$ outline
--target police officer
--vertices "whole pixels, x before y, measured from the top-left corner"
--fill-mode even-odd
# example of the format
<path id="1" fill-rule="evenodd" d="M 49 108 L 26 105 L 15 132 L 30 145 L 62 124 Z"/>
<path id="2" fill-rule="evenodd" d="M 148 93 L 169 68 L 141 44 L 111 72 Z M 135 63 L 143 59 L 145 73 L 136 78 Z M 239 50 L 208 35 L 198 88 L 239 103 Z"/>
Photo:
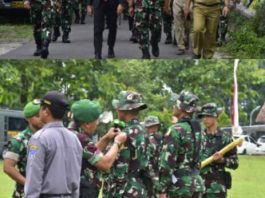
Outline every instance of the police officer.
<path id="1" fill-rule="evenodd" d="M 203 160 L 213 155 L 215 162 L 201 169 L 201 175 L 205 182 L 206 190 L 203 195 L 204 198 L 223 198 L 227 197 L 227 191 L 231 186 L 231 177 L 230 173 L 225 171 L 225 168 L 237 169 L 238 163 L 237 153 L 235 148 L 227 153 L 223 157 L 218 151 L 220 150 L 228 144 L 232 142 L 231 134 L 228 133 L 218 128 L 218 117 L 222 110 L 221 108 L 217 108 L 217 105 L 214 103 L 208 103 L 203 106 L 201 111 L 198 116 L 201 118 L 205 126 L 204 137 L 202 155 L 202 160 Z"/>
<path id="2" fill-rule="evenodd" d="M 24 116 L 28 122 L 28 127 L 13 138 L 8 142 L 7 152 L 3 155 L 4 161 L 4 172 L 12 178 L 16 182 L 16 186 L 12 196 L 14 198 L 24 198 L 24 188 L 26 173 L 27 154 L 27 150 L 28 142 L 33 133 L 34 133 L 42 127 L 42 123 L 40 120 L 39 115 L 40 105 L 33 102 L 30 102 L 24 107 L 23 112 Z"/>
<path id="3" fill-rule="evenodd" d="M 103 34 L 105 23 L 105 17 L 106 17 L 108 29 L 109 29 L 108 40 L 107 42 L 108 46 L 108 58 L 115 58 L 114 47 L 116 39 L 117 27 L 117 16 L 122 13 L 123 9 L 124 0 L 89 0 L 88 2 L 87 11 L 88 9 L 88 14 L 91 15 L 94 13 L 94 40 L 95 58 L 97 59 L 101 59 L 102 57 L 102 52 Z"/>
<path id="4" fill-rule="evenodd" d="M 71 107 L 71 111 L 73 114 L 74 121 L 78 131 L 78 137 L 82 145 L 83 149 L 83 155 L 81 175 L 80 192 L 80 198 L 97 198 L 101 187 L 101 171 L 109 171 L 111 167 L 117 156 L 120 146 L 125 142 L 126 138 L 126 133 L 120 133 L 119 129 L 112 128 L 96 143 L 91 139 L 91 135 L 95 132 L 98 124 L 101 111 L 99 104 L 93 101 L 86 99 L 84 99 L 73 103 Z M 103 149 L 114 139 L 114 141 L 112 145 L 106 154 L 102 153 Z"/>
<path id="5" fill-rule="evenodd" d="M 26 173 L 25 193 L 25 197 L 29 198 L 38 197 L 43 198 L 50 197 L 71 198 L 73 197 L 78 198 L 82 155 L 82 147 L 76 135 L 64 127 L 62 120 L 68 108 L 68 102 L 62 93 L 55 91 L 50 91 L 45 94 L 41 100 L 40 119 L 44 124 L 43 128 L 35 133 L 29 141 Z"/>
<path id="6" fill-rule="evenodd" d="M 187 91 L 182 91 L 176 101 L 173 108 L 173 113 L 178 119 L 177 123 L 170 127 L 164 137 L 163 142 L 164 142 L 160 157 L 159 170 L 159 185 L 160 198 L 169 197 L 186 197 L 190 197 L 195 198 L 200 197 L 204 187 L 202 179 L 199 172 L 199 157 L 201 145 L 201 132 L 200 123 L 192 119 L 193 114 L 197 111 L 197 107 L 198 97 L 192 93 Z"/>
<path id="7" fill-rule="evenodd" d="M 112 168 L 110 174 L 105 192 L 106 197 L 113 198 L 133 197 L 140 198 L 146 198 L 146 192 L 145 187 L 143 183 L 143 171 L 147 172 L 148 164 L 148 159 L 146 150 L 145 135 L 145 131 L 143 127 L 140 123 L 138 119 L 138 115 L 140 111 L 147 108 L 146 104 L 142 102 L 142 98 L 140 94 L 136 92 L 130 91 L 121 91 L 118 98 L 112 101 L 112 106 L 116 109 L 119 119 L 126 123 L 126 127 L 122 131 L 127 134 L 127 139 L 122 148 L 119 155 Z"/>
<path id="8" fill-rule="evenodd" d="M 51 34 L 52 30 L 53 20 L 55 9 L 55 1 L 53 0 L 25 0 L 24 2 L 24 6 L 26 9 L 30 9 L 31 13 L 31 17 L 33 25 L 33 33 L 35 41 L 37 48 L 33 55 L 36 56 L 41 56 L 41 58 L 45 59 L 47 58 L 49 53 L 48 49 L 51 38 Z"/>
<path id="9" fill-rule="evenodd" d="M 148 143 L 147 148 L 152 155 L 150 155 L 149 164 L 150 168 L 148 169 L 153 171 L 152 176 L 152 181 L 148 187 L 147 185 L 148 196 L 149 198 L 154 197 L 156 197 L 157 191 L 159 174 L 158 169 L 159 157 L 162 147 L 162 136 L 159 131 L 160 129 L 160 121 L 158 117 L 156 116 L 149 116 L 145 118 L 144 122 L 144 126 L 148 134 L 147 133 L 147 138 L 149 139 Z"/>
<path id="10" fill-rule="evenodd" d="M 214 54 L 216 46 L 216 39 L 217 29 L 219 21 L 221 5 L 221 0 L 194 0 L 193 13 L 193 32 L 194 30 L 193 37 L 193 58 L 212 58 Z M 228 13 L 229 9 L 229 0 L 224 0 L 224 6 L 222 12 L 223 16 L 226 17 Z M 187 0 L 185 12 L 186 17 L 189 13 L 190 8 L 191 0 Z"/>

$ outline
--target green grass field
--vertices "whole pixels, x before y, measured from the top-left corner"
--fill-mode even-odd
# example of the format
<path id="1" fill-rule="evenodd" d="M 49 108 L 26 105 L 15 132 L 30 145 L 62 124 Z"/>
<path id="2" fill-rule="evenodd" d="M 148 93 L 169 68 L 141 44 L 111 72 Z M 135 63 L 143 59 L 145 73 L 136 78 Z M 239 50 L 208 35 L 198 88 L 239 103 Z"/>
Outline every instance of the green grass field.
<path id="1" fill-rule="evenodd" d="M 29 25 L 21 25 L 7 24 L 3 24 L 1 25 L 0 26 L 0 42 L 22 42 L 27 41 L 32 39 L 33 35 L 32 30 L 33 32 L 32 25 L 28 24 Z"/>
<path id="2" fill-rule="evenodd" d="M 231 171 L 233 179 L 232 189 L 228 192 L 228 198 L 260 198 L 265 197 L 265 189 L 264 185 L 265 179 L 265 170 L 264 172 L 265 164 L 265 156 L 240 156 L 240 165 L 238 169 L 234 171 Z M 1 183 L 0 188 L 0 192 L 1 198 L 11 198 L 11 196 L 14 185 L 13 181 L 7 176 L 3 172 L 3 163 L 4 162 L 0 161 L 0 179 Z"/>

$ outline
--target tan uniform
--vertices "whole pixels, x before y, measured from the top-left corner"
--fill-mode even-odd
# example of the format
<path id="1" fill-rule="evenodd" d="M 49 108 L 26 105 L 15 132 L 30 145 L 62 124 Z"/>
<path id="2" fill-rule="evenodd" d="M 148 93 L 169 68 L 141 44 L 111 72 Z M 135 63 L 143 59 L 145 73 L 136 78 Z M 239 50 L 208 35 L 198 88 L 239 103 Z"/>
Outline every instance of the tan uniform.
<path id="1" fill-rule="evenodd" d="M 174 25 L 175 23 L 175 37 L 178 44 L 178 48 L 182 50 L 185 50 L 185 47 L 188 43 L 190 31 L 190 21 L 186 20 L 184 14 L 185 0 L 174 0 L 173 3 Z"/>
<path id="2" fill-rule="evenodd" d="M 195 0 L 194 2 L 193 15 L 193 20 L 194 18 L 193 25 L 194 30 L 193 39 L 193 53 L 200 56 L 200 55 L 204 58 L 211 58 L 213 57 L 216 46 L 216 38 L 217 30 L 219 19 L 221 7 L 221 1 L 219 0 Z"/>

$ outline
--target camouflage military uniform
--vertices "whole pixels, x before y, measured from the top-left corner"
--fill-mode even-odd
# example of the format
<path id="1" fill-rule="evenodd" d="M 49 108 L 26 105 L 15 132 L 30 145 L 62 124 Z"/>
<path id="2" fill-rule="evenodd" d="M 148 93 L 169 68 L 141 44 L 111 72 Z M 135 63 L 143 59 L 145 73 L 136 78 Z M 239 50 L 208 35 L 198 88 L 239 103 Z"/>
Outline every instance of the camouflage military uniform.
<path id="1" fill-rule="evenodd" d="M 103 155 L 100 150 L 98 150 L 93 141 L 93 140 L 86 135 L 82 133 L 79 133 L 78 136 L 83 148 L 83 156 L 81 174 L 80 194 L 80 198 L 90 197 L 91 198 L 97 198 L 101 187 L 101 171 L 98 170 L 94 165 L 101 159 Z"/>
<path id="2" fill-rule="evenodd" d="M 147 0 L 136 0 L 135 3 L 135 29 L 137 33 L 138 41 L 143 52 L 143 58 L 150 58 L 149 49 L 149 28 L 151 31 L 151 38 L 150 43 L 152 46 L 152 52 L 155 57 L 159 56 L 158 42 L 159 43 L 161 39 L 162 14 L 161 9 L 163 1 L 159 0 L 153 0 L 155 1 Z"/>
<path id="3" fill-rule="evenodd" d="M 7 153 L 10 152 L 14 153 L 14 154 L 18 155 L 17 163 L 17 167 L 21 175 L 26 176 L 26 172 L 27 154 L 27 148 L 28 142 L 32 135 L 32 131 L 28 128 L 27 128 L 9 141 L 8 146 Z M 20 184 L 16 183 L 16 187 L 13 193 L 13 198 L 24 198 L 24 186 Z"/>
<path id="4" fill-rule="evenodd" d="M 81 9 L 81 24 L 85 24 L 85 19 L 87 12 L 86 8 L 87 4 L 86 5 L 86 0 L 75 0 L 74 3 L 75 4 L 74 7 L 75 19 L 75 23 L 78 24 L 80 20 L 80 7 Z"/>
<path id="5" fill-rule="evenodd" d="M 42 54 L 42 58 L 47 58 L 48 54 L 48 47 L 51 37 L 51 33 L 52 29 L 55 10 L 55 0 L 29 0 L 31 8 L 31 17 L 33 25 L 33 30 L 35 41 L 37 45 L 37 50 L 39 50 L 39 53 L 35 54 L 35 53 L 33 54 L 37 56 Z M 40 52 L 41 49 L 44 52 Z"/>
<path id="6" fill-rule="evenodd" d="M 225 169 L 226 168 L 236 169 L 238 166 L 238 159 L 236 153 L 236 148 L 229 152 L 224 155 L 224 160 L 225 160 L 224 164 L 214 163 L 207 166 L 201 170 L 201 175 L 204 180 L 205 180 L 205 184 L 206 190 L 203 196 L 203 197 L 208 198 L 222 198 L 226 197 L 226 193 L 227 189 L 225 183 L 224 175 Z M 231 135 L 227 132 L 222 131 L 218 129 L 216 134 L 212 135 L 213 134 L 206 134 L 205 132 L 204 141 L 204 147 L 202 151 L 202 161 L 207 158 L 214 154 L 216 152 L 220 150 L 228 144 L 232 142 Z"/>
<path id="7" fill-rule="evenodd" d="M 191 197 L 195 193 L 203 192 L 204 188 L 203 181 L 199 173 L 198 164 L 198 160 L 193 158 L 198 158 L 201 142 L 201 131 L 194 131 L 193 134 L 191 126 L 189 123 L 191 119 L 187 117 L 181 119 L 174 125 L 170 127 L 164 138 L 164 142 L 162 150 L 160 157 L 159 169 L 160 177 L 160 185 L 159 189 L 160 193 L 167 193 L 169 197 L 183 196 L 187 197 Z"/>
<path id="8" fill-rule="evenodd" d="M 111 170 L 110 176 L 109 177 L 108 182 L 105 187 L 106 187 L 105 191 L 106 197 L 113 198 L 113 197 L 118 198 L 130 197 L 141 198 L 146 198 L 146 192 L 145 187 L 141 178 L 141 170 L 147 170 L 147 163 L 148 163 L 146 155 L 145 137 L 144 136 L 145 132 L 143 128 L 140 124 L 138 120 L 134 119 L 127 123 L 125 128 L 123 130 L 127 135 L 127 140 L 120 152 L 120 153 Z"/>

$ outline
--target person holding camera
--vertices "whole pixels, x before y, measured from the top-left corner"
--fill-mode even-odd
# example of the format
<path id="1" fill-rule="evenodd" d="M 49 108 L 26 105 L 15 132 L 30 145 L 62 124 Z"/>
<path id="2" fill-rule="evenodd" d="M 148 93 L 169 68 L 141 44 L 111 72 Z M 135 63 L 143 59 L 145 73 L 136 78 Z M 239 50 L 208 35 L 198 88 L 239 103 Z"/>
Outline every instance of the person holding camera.
<path id="1" fill-rule="evenodd" d="M 225 171 L 225 168 L 235 169 L 238 168 L 238 160 L 236 148 L 233 149 L 227 153 L 223 157 L 218 151 L 227 145 L 232 142 L 231 134 L 224 131 L 218 128 L 218 117 L 222 111 L 222 109 L 217 107 L 215 103 L 208 103 L 203 106 L 201 111 L 198 115 L 199 118 L 201 118 L 205 126 L 203 146 L 202 155 L 202 160 L 206 159 L 213 155 L 215 162 L 201 169 L 201 175 L 205 182 L 206 190 L 203 195 L 203 198 L 223 198 L 227 197 L 227 189 L 231 189 L 231 177 L 230 173 Z"/>

